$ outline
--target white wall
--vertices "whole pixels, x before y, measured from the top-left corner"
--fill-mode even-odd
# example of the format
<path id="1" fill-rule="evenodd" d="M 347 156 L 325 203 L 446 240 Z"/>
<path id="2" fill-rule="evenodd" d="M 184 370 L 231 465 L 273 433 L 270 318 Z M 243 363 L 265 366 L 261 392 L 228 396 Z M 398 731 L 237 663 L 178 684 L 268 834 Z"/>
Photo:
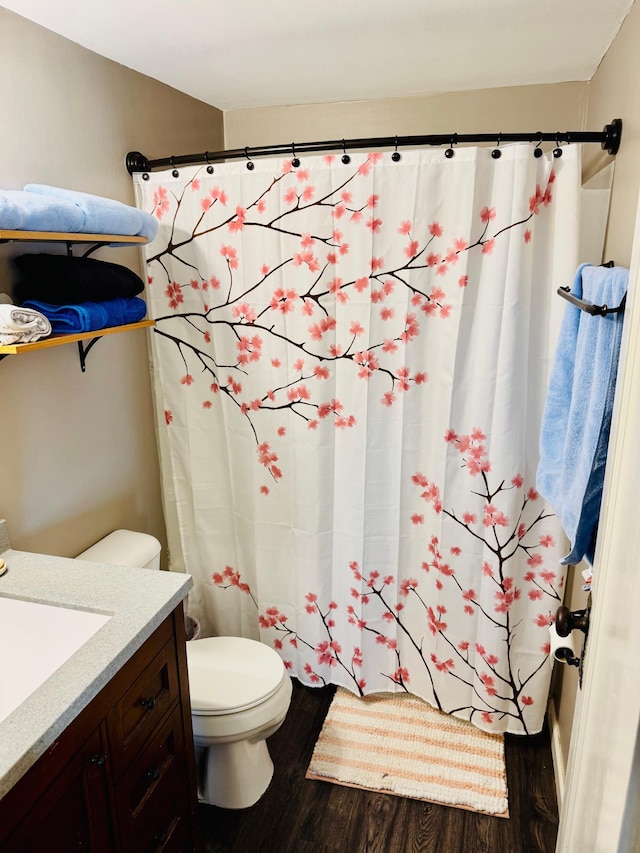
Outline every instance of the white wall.
<path id="1" fill-rule="evenodd" d="M 587 83 L 567 83 L 565 84 L 526 86 L 371 101 L 345 102 L 315 105 L 303 105 L 224 111 L 225 141 L 227 148 L 320 140 L 434 133 L 473 132 L 484 133 L 568 129 L 582 129 L 586 117 Z"/>
<path id="2" fill-rule="evenodd" d="M 165 539 L 147 357 L 146 331 L 104 337 L 89 354 L 86 375 L 80 372 L 76 344 L 12 357 L 0 361 L 0 517 L 6 518 L 13 547 L 71 557 L 114 528 L 131 526 Z M 123 165 L 127 151 L 138 149 L 151 158 L 223 146 L 221 112 L 92 53 L 0 7 L 0 85 L 3 109 L 0 166 L 0 189 L 20 189 L 26 182 L 39 182 L 81 190 L 133 203 L 132 182 Z M 51 251 L 48 245 L 7 244 L 0 247 L 0 290 L 8 290 L 14 273 L 9 258 L 24 251 Z M 140 272 L 139 250 L 102 249 L 93 256 L 128 265 Z"/>
<path id="3" fill-rule="evenodd" d="M 611 209 L 605 251 L 605 257 L 614 259 L 617 265 L 630 267 L 640 176 L 640 63 L 638 59 L 638 48 L 640 44 L 640 4 L 635 3 L 589 85 L 589 93 L 587 119 L 589 126 L 597 128 L 615 117 L 623 118 L 622 146 L 615 162 Z M 594 161 L 591 170 L 610 159 L 594 150 L 591 155 Z"/>

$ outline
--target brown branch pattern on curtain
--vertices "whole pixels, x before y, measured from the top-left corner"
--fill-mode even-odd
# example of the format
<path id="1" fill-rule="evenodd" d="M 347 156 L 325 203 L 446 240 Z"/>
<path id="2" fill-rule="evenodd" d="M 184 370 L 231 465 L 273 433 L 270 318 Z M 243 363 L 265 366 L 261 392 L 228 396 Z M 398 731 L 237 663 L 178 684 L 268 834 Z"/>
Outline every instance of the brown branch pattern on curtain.
<path id="1" fill-rule="evenodd" d="M 148 250 L 149 290 L 154 304 L 156 349 L 171 348 L 183 370 L 177 379 L 183 394 L 197 394 L 202 412 L 222 406 L 248 428 L 256 451 L 252 461 L 259 497 L 270 501 L 289 475 L 281 450 L 296 425 L 310 432 L 357 430 L 361 416 L 352 394 L 336 393 L 333 381 L 339 368 L 377 392 L 370 404 L 389 411 L 433 381 L 428 366 L 414 344 L 435 324 L 454 322 L 465 291 L 478 287 L 483 262 L 499 251 L 502 241 L 518 241 L 524 252 L 533 243 L 535 218 L 552 208 L 555 173 L 551 166 L 526 198 L 527 210 L 509 214 L 488 199 L 477 208 L 467 236 L 440 217 L 387 219 L 380 194 L 372 191 L 369 179 L 384 155 L 373 153 L 337 172 L 336 186 L 319 188 L 316 170 L 284 163 L 277 169 L 253 173 L 250 193 L 233 200 L 223 178 L 206 177 L 204 167 L 191 169 L 176 191 L 157 174 L 155 186 L 138 188 L 161 223 L 160 235 Z M 550 668 L 547 625 L 561 598 L 564 578 L 558 564 L 553 520 L 531 484 L 533 473 L 507 472 L 502 459 L 493 471 L 481 418 L 474 423 L 450 423 L 440 440 L 448 461 L 457 456 L 468 485 L 451 499 L 437 472 L 405 472 L 408 511 L 404 519 L 416 536 L 423 528 L 421 561 L 389 572 L 355 554 L 336 567 L 349 599 L 310 584 L 295 609 L 266 595 L 253 573 L 230 563 L 209 573 L 214 588 L 228 602 L 234 588 L 250 605 L 263 638 L 280 651 L 286 666 L 309 684 L 341 683 L 361 695 L 376 689 L 416 691 L 439 708 L 490 730 L 533 732 L 540 727 Z M 366 269 L 349 265 L 355 229 L 371 245 Z M 373 688 L 363 669 L 373 649 L 383 652 Z M 171 403 L 163 411 L 169 435 L 176 424 Z M 472 583 L 466 565 L 474 554 L 482 554 Z M 536 637 L 527 654 L 522 651 L 525 635 Z M 395 246 L 387 251 L 383 234 L 394 234 Z M 458 682 L 466 692 L 450 692 L 447 680 Z M 265 246 L 283 246 L 275 261 Z M 257 244 L 249 258 L 244 242 L 250 238 Z M 475 625 L 464 638 L 465 618 Z M 335 157 L 321 158 L 330 171 Z"/>

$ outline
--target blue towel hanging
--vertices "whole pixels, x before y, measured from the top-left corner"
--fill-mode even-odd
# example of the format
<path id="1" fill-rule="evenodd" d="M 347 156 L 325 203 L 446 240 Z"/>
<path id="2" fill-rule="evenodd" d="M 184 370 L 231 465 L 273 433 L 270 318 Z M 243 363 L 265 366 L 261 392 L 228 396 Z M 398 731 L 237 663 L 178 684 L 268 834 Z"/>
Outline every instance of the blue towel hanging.
<path id="1" fill-rule="evenodd" d="M 623 320 L 623 312 L 591 313 L 578 307 L 577 300 L 596 306 L 620 306 L 625 298 L 628 284 L 628 270 L 618 267 L 608 268 L 583 264 L 578 268 L 571 291 L 571 304 L 567 305 L 558 342 L 555 361 L 550 380 L 541 429 L 539 465 L 537 475 L 537 489 L 553 507 L 571 544 L 571 549 L 561 563 L 575 564 L 585 557 L 592 564 L 594 555 L 615 390 Z"/>

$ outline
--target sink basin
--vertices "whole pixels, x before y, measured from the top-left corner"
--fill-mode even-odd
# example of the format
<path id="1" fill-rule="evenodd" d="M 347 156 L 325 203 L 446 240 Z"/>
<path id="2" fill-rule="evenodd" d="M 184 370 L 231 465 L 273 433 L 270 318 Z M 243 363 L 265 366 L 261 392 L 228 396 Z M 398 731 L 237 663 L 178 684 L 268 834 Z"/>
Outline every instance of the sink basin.
<path id="1" fill-rule="evenodd" d="M 77 651 L 110 619 L 110 615 L 55 606 L 19 599 L 0 597 L 0 722 L 4 719 L 39 687 Z"/>

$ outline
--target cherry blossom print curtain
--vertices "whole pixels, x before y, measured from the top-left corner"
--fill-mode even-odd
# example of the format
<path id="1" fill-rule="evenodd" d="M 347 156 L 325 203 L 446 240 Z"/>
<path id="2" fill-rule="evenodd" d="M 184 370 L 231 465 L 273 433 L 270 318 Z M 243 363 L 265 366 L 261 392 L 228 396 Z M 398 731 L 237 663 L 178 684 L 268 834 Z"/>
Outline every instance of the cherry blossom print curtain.
<path id="1" fill-rule="evenodd" d="M 488 149 L 460 148 L 450 160 L 440 151 L 404 151 L 399 163 L 385 153 L 304 158 L 296 169 L 290 161 L 256 160 L 252 171 L 243 163 L 193 167 L 135 177 L 138 204 L 160 220 L 159 235 L 147 248 L 149 314 L 157 321 L 151 339 L 165 507 L 173 568 L 185 568 L 196 580 L 189 606 L 207 633 L 252 636 L 278 649 L 288 670 L 306 685 L 340 684 L 358 694 L 405 690 L 486 730 L 532 733 L 542 726 L 550 675 L 548 623 L 562 597 L 561 541 L 557 521 L 533 488 L 548 369 L 563 307 L 554 290 L 573 276 L 577 260 L 579 149 L 571 145 L 562 158 L 534 157 L 530 145 L 514 145 L 495 160 Z"/>

